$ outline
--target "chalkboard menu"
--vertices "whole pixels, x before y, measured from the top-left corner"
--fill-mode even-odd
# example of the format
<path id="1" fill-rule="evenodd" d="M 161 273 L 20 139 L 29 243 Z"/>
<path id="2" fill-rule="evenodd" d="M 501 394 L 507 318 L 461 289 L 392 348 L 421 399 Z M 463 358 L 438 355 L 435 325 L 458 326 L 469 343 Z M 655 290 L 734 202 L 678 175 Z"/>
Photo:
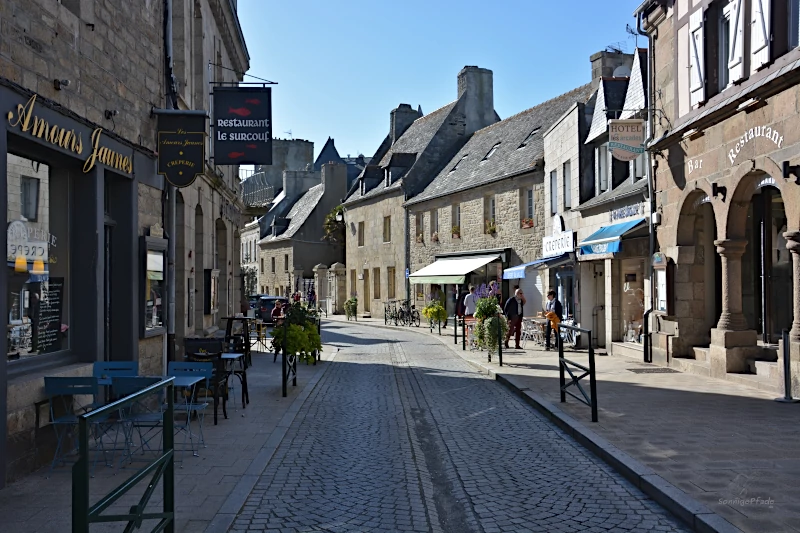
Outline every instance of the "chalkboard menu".
<path id="1" fill-rule="evenodd" d="M 61 349 L 61 329 L 63 309 L 63 299 L 64 277 L 52 277 L 46 282 L 42 283 L 42 290 L 40 306 L 38 315 L 39 321 L 37 346 L 39 354 L 55 352 Z"/>

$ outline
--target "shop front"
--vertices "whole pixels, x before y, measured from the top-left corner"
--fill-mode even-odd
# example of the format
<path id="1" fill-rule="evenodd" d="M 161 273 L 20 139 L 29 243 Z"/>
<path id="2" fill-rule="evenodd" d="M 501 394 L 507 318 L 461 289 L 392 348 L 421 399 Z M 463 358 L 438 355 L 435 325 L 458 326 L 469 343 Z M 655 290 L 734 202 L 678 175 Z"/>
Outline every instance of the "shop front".
<path id="1" fill-rule="evenodd" d="M 464 297 L 469 291 L 469 287 L 474 287 L 478 297 L 496 297 L 500 303 L 509 290 L 508 283 L 504 281 L 504 266 L 510 251 L 502 249 L 437 255 L 433 263 L 413 273 L 409 277 L 418 305 L 423 305 L 433 300 L 441 300 L 450 317 L 462 311 Z"/>
<path id="2" fill-rule="evenodd" d="M 46 417 L 34 428 L 44 400 L 43 377 L 50 375 L 90 375 L 92 361 L 139 359 L 140 324 L 145 322 L 139 311 L 145 307 L 148 318 L 145 327 L 149 329 L 162 325 L 163 311 L 159 304 L 163 291 L 163 261 L 141 253 L 139 223 L 139 184 L 160 187 L 152 155 L 88 122 L 62 113 L 35 94 L 0 85 L 0 109 L 4 110 L 5 126 L 0 132 L 0 166 L 3 170 L 0 195 L 7 212 L 6 244 L 7 264 L 0 276 L 5 295 L 0 301 L 0 310 L 6 321 L 5 363 L 0 366 L 0 412 L 6 412 L 6 423 L 0 424 L 0 484 L 47 461 L 52 431 L 32 431 L 47 426 Z M 152 297 L 139 294 L 140 276 L 146 276 Z"/>
<path id="3" fill-rule="evenodd" d="M 601 226 L 578 243 L 581 277 L 584 283 L 582 304 L 584 317 L 592 316 L 591 330 L 598 332 L 592 336 L 598 345 L 614 350 L 614 343 L 628 344 L 639 350 L 643 341 L 644 327 L 643 318 L 649 296 L 646 262 L 648 258 L 649 234 L 647 218 L 641 216 L 644 206 L 638 203 L 611 210 L 608 215 L 610 224 Z M 622 350 L 623 346 L 617 346 L 618 350 Z"/>

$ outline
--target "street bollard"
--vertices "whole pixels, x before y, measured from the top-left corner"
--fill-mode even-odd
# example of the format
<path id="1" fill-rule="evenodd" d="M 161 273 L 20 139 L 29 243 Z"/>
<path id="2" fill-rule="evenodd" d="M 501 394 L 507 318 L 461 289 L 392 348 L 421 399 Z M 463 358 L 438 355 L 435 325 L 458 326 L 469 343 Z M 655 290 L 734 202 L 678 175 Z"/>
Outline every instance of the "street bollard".
<path id="1" fill-rule="evenodd" d="M 784 388 L 785 390 L 783 398 L 776 398 L 775 401 L 782 403 L 795 403 L 800 402 L 800 399 L 794 399 L 792 396 L 791 371 L 789 336 L 788 330 L 784 329 L 782 332 L 784 368 Z"/>
<path id="2" fill-rule="evenodd" d="M 458 341 L 457 337 L 458 329 L 458 316 L 454 314 L 453 320 L 454 318 L 454 344 L 457 345 L 457 341 Z"/>
<path id="3" fill-rule="evenodd" d="M 437 320 L 438 326 L 438 333 L 440 337 L 441 335 L 441 320 Z"/>
<path id="4" fill-rule="evenodd" d="M 288 316 L 286 316 L 286 312 L 284 312 L 283 329 L 282 369 L 282 396 L 287 398 L 287 349 L 288 345 L 287 338 L 287 327 Z"/>
<path id="5" fill-rule="evenodd" d="M 501 319 L 501 315 L 498 314 L 497 318 L 498 340 L 498 352 L 499 366 L 502 367 L 503 365 L 503 360 L 502 345 L 504 341 L 501 337 L 502 331 Z"/>
<path id="6" fill-rule="evenodd" d="M 466 316 L 465 316 L 463 317 L 462 318 L 462 351 L 466 351 Z"/>

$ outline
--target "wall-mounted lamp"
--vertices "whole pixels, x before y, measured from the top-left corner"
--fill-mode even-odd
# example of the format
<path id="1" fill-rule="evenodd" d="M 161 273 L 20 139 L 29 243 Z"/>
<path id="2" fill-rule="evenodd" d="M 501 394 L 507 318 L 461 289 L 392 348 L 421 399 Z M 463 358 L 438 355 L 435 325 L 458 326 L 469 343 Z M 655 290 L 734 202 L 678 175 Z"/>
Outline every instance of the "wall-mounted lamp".
<path id="1" fill-rule="evenodd" d="M 723 196 L 720 201 L 725 202 L 726 197 L 727 193 L 727 188 L 723 186 L 720 186 L 716 183 L 712 183 L 712 194 L 715 198 L 719 195 Z"/>
<path id="2" fill-rule="evenodd" d="M 118 111 L 116 110 L 105 110 L 104 113 L 105 119 L 109 120 L 118 115 Z"/>
<path id="3" fill-rule="evenodd" d="M 737 111 L 741 111 L 743 110 L 750 111 L 760 106 L 764 102 L 759 98 L 754 97 L 746 100 L 737 107 Z"/>
<path id="4" fill-rule="evenodd" d="M 344 218 L 343 214 L 342 212 L 338 212 L 335 217 L 337 222 L 343 222 Z"/>
<path id="5" fill-rule="evenodd" d="M 69 86 L 70 84 L 70 80 L 66 79 L 55 79 L 53 83 L 54 83 L 54 86 L 55 90 L 60 90 Z"/>

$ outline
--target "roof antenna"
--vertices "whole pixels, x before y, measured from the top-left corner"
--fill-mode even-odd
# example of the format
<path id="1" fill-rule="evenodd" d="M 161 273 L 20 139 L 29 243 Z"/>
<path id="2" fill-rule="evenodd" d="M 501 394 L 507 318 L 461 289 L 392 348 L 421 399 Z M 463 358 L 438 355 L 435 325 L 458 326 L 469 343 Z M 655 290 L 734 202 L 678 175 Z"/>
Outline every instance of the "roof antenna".
<path id="1" fill-rule="evenodd" d="M 289 135 L 291 141 L 292 135 L 292 131 L 290 130 L 288 131 L 284 131 L 284 133 Z"/>
<path id="2" fill-rule="evenodd" d="M 638 38 L 639 34 L 637 30 L 634 28 L 629 25 L 631 24 L 626 24 L 626 31 L 629 35 L 628 39 L 633 38 L 634 38 L 635 42 L 635 46 L 638 50 Z"/>

